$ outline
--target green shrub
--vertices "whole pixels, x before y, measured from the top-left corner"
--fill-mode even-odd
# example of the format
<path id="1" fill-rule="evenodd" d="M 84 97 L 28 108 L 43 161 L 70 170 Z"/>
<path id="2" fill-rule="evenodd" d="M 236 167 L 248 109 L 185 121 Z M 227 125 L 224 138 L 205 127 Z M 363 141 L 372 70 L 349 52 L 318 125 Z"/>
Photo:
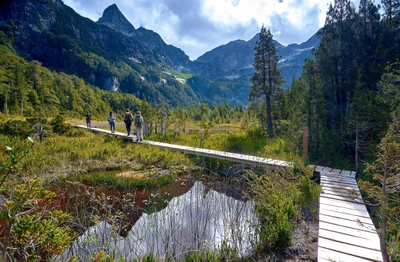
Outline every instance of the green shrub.
<path id="1" fill-rule="evenodd" d="M 34 130 L 34 129 L 30 123 L 26 121 L 18 120 L 10 120 L 1 126 L 2 133 L 8 135 L 17 136 L 21 138 L 24 138 L 29 136 Z"/>
<path id="2" fill-rule="evenodd" d="M 290 244 L 292 234 L 293 226 L 301 217 L 302 213 L 304 207 L 314 208 L 318 202 L 320 190 L 319 186 L 311 180 L 313 170 L 299 162 L 294 165 L 294 167 L 283 169 L 269 169 L 265 174 L 259 175 L 251 174 L 247 177 L 251 192 L 250 198 L 256 202 L 256 213 L 263 226 L 260 233 L 260 244 L 270 250 L 279 250 Z"/>
<path id="3" fill-rule="evenodd" d="M 79 128 L 71 128 L 69 129 L 65 132 L 65 136 L 70 137 L 86 137 L 88 133 L 85 129 Z"/>
<path id="4" fill-rule="evenodd" d="M 70 125 L 66 123 L 64 117 L 60 114 L 56 116 L 50 123 L 52 127 L 53 132 L 59 134 L 63 134 L 67 132 L 70 128 Z"/>

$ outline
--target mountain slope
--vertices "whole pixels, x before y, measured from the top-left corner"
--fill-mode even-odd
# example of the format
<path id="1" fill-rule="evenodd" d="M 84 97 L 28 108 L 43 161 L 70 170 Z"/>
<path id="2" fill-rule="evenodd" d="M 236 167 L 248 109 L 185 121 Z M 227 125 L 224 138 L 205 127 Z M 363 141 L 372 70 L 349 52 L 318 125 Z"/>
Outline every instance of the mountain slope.
<path id="1" fill-rule="evenodd" d="M 106 90 L 119 90 L 135 94 L 139 97 L 146 96 L 147 100 L 154 105 L 163 104 L 174 106 L 178 104 L 185 105 L 201 103 L 189 85 L 184 86 L 170 76 L 163 75 L 164 68 L 178 69 L 187 66 L 190 61 L 187 55 L 180 49 L 166 44 L 157 33 L 143 28 L 135 29 L 126 19 L 115 5 L 109 6 L 97 23 L 82 17 L 60 0 L 21 0 L 2 2 L 0 9 L 0 30 L 4 32 L 6 38 L 11 41 L 13 46 L 21 56 L 29 60 L 37 60 L 50 69 L 76 75 L 83 78 L 89 83 Z"/>
<path id="2" fill-rule="evenodd" d="M 246 104 L 250 85 L 249 78 L 255 73 L 252 65 L 254 57 L 254 48 L 258 35 L 248 41 L 238 40 L 216 48 L 193 61 L 179 48 L 166 44 L 156 32 L 142 28 L 135 29 L 114 4 L 105 9 L 101 18 L 96 22 L 81 16 L 60 0 L 23 0 L 15 1 L 7 0 L 0 3 L 0 30 L 5 33 L 0 36 L 11 42 L 18 54 L 28 60 L 37 60 L 50 69 L 76 75 L 93 85 L 107 90 L 131 93 L 140 98 L 144 96 L 151 105 L 184 106 L 203 103 L 216 104 L 222 103 L 237 104 Z M 279 51 L 283 54 L 281 65 L 285 77 L 291 81 L 293 75 L 298 76 L 305 58 L 309 56 L 311 48 L 309 43 L 285 47 L 276 42 Z M 181 73 L 185 73 L 185 79 L 177 78 Z"/>
<path id="3" fill-rule="evenodd" d="M 199 57 L 193 64 L 191 70 L 201 75 L 214 79 L 224 78 L 228 80 L 239 79 L 243 81 L 248 80 L 254 73 L 253 65 L 255 52 L 254 49 L 256 42 L 260 36 L 258 34 L 248 41 L 238 40 L 216 48 Z M 278 52 L 277 53 L 281 58 L 278 64 L 286 81 L 283 87 L 289 87 L 294 76 L 298 78 L 301 74 L 305 59 L 309 58 L 313 58 L 312 51 L 313 48 L 317 48 L 319 44 L 319 39 L 315 33 L 309 40 L 299 45 L 295 44 L 284 46 L 274 40 L 274 42 Z"/>

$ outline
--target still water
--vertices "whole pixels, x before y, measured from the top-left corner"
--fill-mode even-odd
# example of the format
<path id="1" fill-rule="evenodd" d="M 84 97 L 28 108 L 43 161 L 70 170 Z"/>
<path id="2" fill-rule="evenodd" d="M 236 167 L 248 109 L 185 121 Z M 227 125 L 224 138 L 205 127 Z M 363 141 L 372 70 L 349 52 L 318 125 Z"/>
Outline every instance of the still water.
<path id="1" fill-rule="evenodd" d="M 127 235 L 123 237 L 115 233 L 111 225 L 106 222 L 101 222 L 97 225 L 90 228 L 73 243 L 63 254 L 60 260 L 65 261 L 74 254 L 80 261 L 89 261 L 94 253 L 104 250 L 108 254 L 114 254 L 115 259 L 123 258 L 126 262 L 135 259 L 140 259 L 143 255 L 151 253 L 157 257 L 164 258 L 171 256 L 177 260 L 182 259 L 187 252 L 217 251 L 223 246 L 228 246 L 236 250 L 237 255 L 241 257 L 251 254 L 252 246 L 258 239 L 257 235 L 258 221 L 254 213 L 254 203 L 250 201 L 243 201 L 205 186 L 202 181 L 195 181 L 187 192 L 170 200 L 164 209 L 150 214 L 143 213 L 133 226 Z"/>

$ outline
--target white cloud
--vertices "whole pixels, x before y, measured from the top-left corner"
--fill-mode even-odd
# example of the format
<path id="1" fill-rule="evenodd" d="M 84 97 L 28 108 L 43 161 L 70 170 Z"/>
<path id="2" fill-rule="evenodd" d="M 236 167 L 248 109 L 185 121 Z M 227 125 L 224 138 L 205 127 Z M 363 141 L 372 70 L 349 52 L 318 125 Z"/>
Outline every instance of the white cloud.
<path id="1" fill-rule="evenodd" d="M 275 40 L 285 45 L 293 43 L 302 43 L 312 36 L 320 28 L 324 25 L 327 10 L 332 0 L 167 0 L 134 0 L 64 0 L 65 4 L 71 7 L 78 13 L 95 21 L 101 17 L 105 8 L 115 3 L 123 14 L 132 24 L 136 28 L 142 26 L 159 34 L 166 43 L 181 48 L 192 60 L 216 47 L 238 39 L 249 40 L 257 34 L 263 24 L 268 28 L 270 28 Z M 354 0 L 357 7 L 360 0 Z"/>

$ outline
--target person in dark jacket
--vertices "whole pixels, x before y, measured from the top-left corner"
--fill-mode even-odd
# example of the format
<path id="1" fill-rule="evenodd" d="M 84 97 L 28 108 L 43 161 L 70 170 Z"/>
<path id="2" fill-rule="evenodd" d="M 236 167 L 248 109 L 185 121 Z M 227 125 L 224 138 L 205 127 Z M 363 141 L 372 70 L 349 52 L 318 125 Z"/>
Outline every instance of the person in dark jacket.
<path id="1" fill-rule="evenodd" d="M 86 116 L 86 120 L 87 128 L 91 128 L 91 116 L 90 112 L 87 112 Z"/>
<path id="2" fill-rule="evenodd" d="M 128 137 L 130 135 L 132 122 L 133 116 L 130 111 L 129 109 L 126 109 L 124 116 L 124 120 L 126 127 L 127 132 L 128 134 L 127 133 Z"/>

